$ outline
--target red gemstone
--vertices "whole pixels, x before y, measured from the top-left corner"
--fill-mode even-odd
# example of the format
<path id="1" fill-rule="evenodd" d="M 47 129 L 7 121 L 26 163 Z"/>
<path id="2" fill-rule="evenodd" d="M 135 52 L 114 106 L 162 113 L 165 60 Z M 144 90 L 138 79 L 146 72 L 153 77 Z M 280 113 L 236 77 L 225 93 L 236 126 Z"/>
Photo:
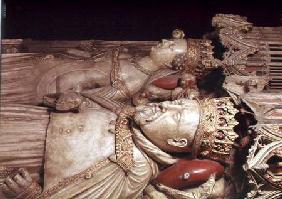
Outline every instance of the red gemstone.
<path id="1" fill-rule="evenodd" d="M 220 164 L 217 162 L 210 160 L 200 160 L 196 159 L 194 160 L 180 160 L 176 163 L 168 168 L 160 172 L 160 173 L 156 179 L 157 182 L 169 187 L 177 189 L 181 189 L 190 188 L 188 187 L 199 185 L 207 181 L 211 174 L 215 173 L 218 180 L 224 173 L 224 167 Z"/>
<path id="2" fill-rule="evenodd" d="M 166 76 L 168 77 L 163 77 L 153 81 L 152 84 L 160 88 L 166 89 L 170 90 L 176 88 L 177 86 L 179 77 L 175 76 Z"/>

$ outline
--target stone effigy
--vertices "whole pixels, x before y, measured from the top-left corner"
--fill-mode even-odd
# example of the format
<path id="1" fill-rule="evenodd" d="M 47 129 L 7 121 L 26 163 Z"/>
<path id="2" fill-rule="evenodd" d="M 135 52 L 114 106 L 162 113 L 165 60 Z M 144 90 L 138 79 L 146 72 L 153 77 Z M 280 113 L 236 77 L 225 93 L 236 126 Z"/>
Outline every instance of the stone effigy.
<path id="1" fill-rule="evenodd" d="M 282 98 L 281 93 L 273 91 L 274 87 L 267 87 L 272 74 L 250 71 L 252 57 L 260 54 L 268 42 L 263 40 L 259 46 L 256 41 L 264 37 L 264 32 L 250 40 L 256 29 L 246 19 L 236 15 L 216 15 L 213 19 L 213 25 L 217 27 L 220 41 L 226 48 L 224 56 L 220 58 L 214 58 L 212 41 L 207 39 L 184 39 L 184 33 L 180 30 L 173 31 L 171 40 L 164 40 L 138 56 L 128 53 L 128 49 L 122 46 L 115 46 L 102 51 L 93 52 L 92 43 L 81 43 L 77 46 L 63 51 L 44 54 L 20 54 L 4 57 L 4 68 L 1 72 L 5 80 L 2 89 L 0 156 L 0 180 L 3 197 L 14 198 L 197 198 L 278 198 L 282 195 L 281 186 L 281 154 Z M 222 89 L 219 95 L 205 90 L 202 85 L 215 84 L 214 80 L 206 80 L 221 68 L 224 70 L 226 77 L 221 88 L 212 89 Z M 10 53 L 16 51 L 17 47 L 5 50 Z M 264 62 L 263 67 L 270 67 L 271 62 Z M 11 74 L 17 74 L 19 78 L 15 79 Z M 23 74 L 30 76 L 19 76 Z"/>
<path id="2" fill-rule="evenodd" d="M 212 159 L 222 162 L 227 161 L 236 138 L 239 136 L 232 130 L 237 123 L 233 115 L 238 112 L 234 107 L 229 98 L 206 99 L 201 103 L 195 100 L 183 99 L 137 106 L 136 108 L 130 107 L 125 107 L 118 113 L 114 113 L 94 103 L 86 106 L 77 113 L 52 113 L 47 129 L 46 141 L 42 139 L 41 144 L 45 146 L 44 165 L 44 186 L 42 194 L 37 182 L 31 180 L 30 176 L 26 170 L 20 169 L 17 175 L 17 170 L 6 170 L 8 176 L 13 173 L 14 177 L 7 177 L 4 181 L 3 190 L 9 196 L 39 198 L 66 198 L 70 197 L 85 198 L 133 198 L 141 196 L 145 188 L 154 178 L 165 187 L 161 189 L 168 191 L 168 195 L 172 194 L 170 188 L 189 199 L 194 194 L 207 197 L 213 195 L 224 195 L 223 184 L 223 178 L 219 183 L 220 192 L 214 190 L 215 182 L 223 175 L 223 166 L 211 160 L 189 160 L 175 157 L 169 154 L 182 152 Z M 172 175 L 175 171 L 180 172 L 179 176 L 183 176 L 183 181 L 176 176 L 172 184 L 165 176 Z M 204 184 L 198 189 L 189 191 L 189 186 Z M 159 170 L 158 164 L 163 166 L 168 165 L 173 165 L 167 169 Z M 25 125 L 32 129 L 27 120 Z M 186 191 L 178 192 L 177 189 L 186 189 Z M 6 131 L 9 131 L 9 126 L 5 126 Z M 181 167 L 181 170 L 172 167 Z M 48 116 L 43 120 L 49 120 Z M 210 191 L 205 192 L 206 188 Z"/>
<path id="3" fill-rule="evenodd" d="M 36 104 L 43 103 L 43 96 L 73 91 L 83 93 L 86 95 L 98 98 L 106 98 L 112 101 L 123 102 L 131 98 L 137 98 L 141 96 L 146 99 L 149 97 L 153 98 L 170 99 L 175 98 L 179 95 L 185 93 L 185 82 L 195 83 L 194 77 L 195 73 L 211 67 L 212 49 L 210 41 L 198 39 L 183 39 L 184 33 L 177 29 L 173 34 L 174 39 L 168 40 L 164 40 L 152 48 L 148 56 L 134 55 L 127 53 L 127 49 L 121 46 L 99 51 L 93 55 L 84 49 L 67 49 L 65 53 L 43 54 L 29 54 L 16 56 L 11 58 L 13 60 L 19 60 L 19 67 L 21 61 L 26 62 L 23 67 L 18 68 L 14 73 L 25 74 L 32 74 L 29 78 L 19 79 L 12 84 L 9 68 L 14 66 L 9 64 L 9 58 L 5 59 L 5 64 L 3 72 L 3 79 L 4 85 L 2 89 L 2 93 L 3 103 L 16 102 L 16 98 L 21 98 L 21 103 Z M 26 92 L 21 94 L 20 88 Z M 33 60 L 31 64 L 28 60 Z M 21 96 L 15 96 L 15 93 Z M 27 65 L 31 67 L 24 67 Z"/>

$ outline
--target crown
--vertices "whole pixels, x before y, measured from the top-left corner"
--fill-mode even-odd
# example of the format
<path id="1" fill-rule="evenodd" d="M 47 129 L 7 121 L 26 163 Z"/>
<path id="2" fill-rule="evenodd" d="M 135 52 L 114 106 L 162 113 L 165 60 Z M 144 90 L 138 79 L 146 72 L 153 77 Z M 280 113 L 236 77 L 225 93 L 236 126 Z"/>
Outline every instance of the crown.
<path id="1" fill-rule="evenodd" d="M 213 55 L 213 48 L 214 48 L 211 41 L 210 40 L 202 39 L 188 39 L 186 40 L 187 44 L 187 52 L 185 53 L 176 54 L 172 62 L 172 64 L 173 68 L 179 70 L 184 70 L 187 72 L 194 74 L 200 74 L 210 70 L 214 68 L 213 63 L 214 58 Z M 174 30 L 173 35 L 174 33 L 173 38 L 176 39 L 182 39 L 181 34 L 185 34 L 183 32 L 175 32 Z M 177 36 L 175 36 L 176 34 L 177 33 Z"/>
<path id="2" fill-rule="evenodd" d="M 234 132 L 234 128 L 238 123 L 234 117 L 239 111 L 235 108 L 233 104 L 228 97 L 223 98 L 206 99 L 201 101 L 201 119 L 199 127 L 195 137 L 194 146 L 194 151 L 195 155 L 199 155 L 203 157 L 207 157 L 213 159 L 226 162 L 229 157 L 231 150 L 238 135 Z"/>

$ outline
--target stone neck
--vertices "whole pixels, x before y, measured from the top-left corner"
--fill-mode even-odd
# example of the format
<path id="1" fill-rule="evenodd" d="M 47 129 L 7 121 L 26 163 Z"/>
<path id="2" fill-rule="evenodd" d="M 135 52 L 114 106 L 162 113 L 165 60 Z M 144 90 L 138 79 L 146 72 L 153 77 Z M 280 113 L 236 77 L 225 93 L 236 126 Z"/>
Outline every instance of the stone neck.
<path id="1" fill-rule="evenodd" d="M 151 58 L 152 57 L 147 56 L 145 57 L 143 57 L 139 59 L 136 59 L 135 61 L 139 68 L 145 71 L 147 72 L 145 73 L 152 73 L 160 69 L 161 67 L 155 64 Z"/>

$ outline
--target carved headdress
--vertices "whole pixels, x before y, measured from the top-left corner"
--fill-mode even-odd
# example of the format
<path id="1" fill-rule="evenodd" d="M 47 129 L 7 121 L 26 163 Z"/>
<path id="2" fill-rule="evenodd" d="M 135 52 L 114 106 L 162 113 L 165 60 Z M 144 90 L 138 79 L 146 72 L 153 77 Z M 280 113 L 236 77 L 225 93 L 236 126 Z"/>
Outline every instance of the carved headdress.
<path id="1" fill-rule="evenodd" d="M 238 123 L 234 117 L 238 111 L 235 107 L 234 109 L 234 105 L 227 96 L 226 98 L 222 98 L 206 99 L 201 102 L 201 119 L 200 123 L 194 142 L 194 151 L 195 155 L 199 155 L 203 157 L 208 157 L 208 158 L 226 162 L 230 155 L 231 150 L 238 135 L 235 133 L 234 128 Z"/>
<path id="2" fill-rule="evenodd" d="M 177 54 L 172 62 L 172 65 L 175 69 L 180 70 L 184 70 L 193 74 L 198 73 L 202 73 L 203 71 L 211 69 L 213 66 L 213 48 L 212 43 L 210 40 L 202 39 L 188 39 L 186 40 L 187 44 L 187 52 L 185 53 Z M 185 33 L 181 30 L 177 29 L 172 32 L 172 36 L 174 40 L 180 39 L 184 39 Z"/>

